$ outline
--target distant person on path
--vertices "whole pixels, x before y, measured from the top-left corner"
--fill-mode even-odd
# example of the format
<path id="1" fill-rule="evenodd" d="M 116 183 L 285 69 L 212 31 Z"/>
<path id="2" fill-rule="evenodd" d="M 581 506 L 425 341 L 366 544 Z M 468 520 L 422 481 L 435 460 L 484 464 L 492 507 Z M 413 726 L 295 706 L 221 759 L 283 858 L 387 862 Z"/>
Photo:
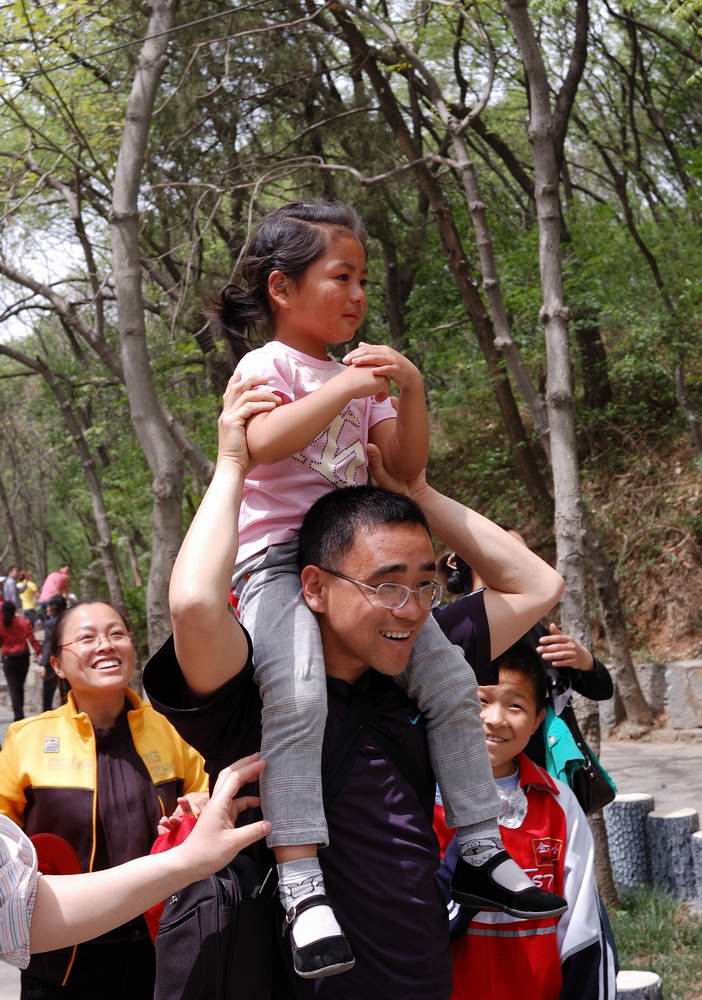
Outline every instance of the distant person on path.
<path id="1" fill-rule="evenodd" d="M 28 966 L 31 954 L 72 946 L 103 934 L 133 919 L 183 887 L 206 877 L 232 861 L 238 852 L 265 835 L 270 824 L 261 821 L 237 828 L 236 823 L 239 814 L 258 801 L 246 796 L 235 798 L 240 788 L 256 778 L 265 764 L 257 754 L 237 762 L 221 771 L 211 797 L 186 841 L 171 850 L 131 861 L 105 871 L 79 874 L 43 875 L 38 871 L 36 849 L 21 828 L 5 816 L 0 815 L 0 959 L 22 969 Z M 104 983 L 96 978 L 95 989 L 84 996 L 105 996 Z M 40 990 L 34 997 L 45 996 Z"/>
<path id="2" fill-rule="evenodd" d="M 50 598 L 59 594 L 67 598 L 69 592 L 70 578 L 70 569 L 68 565 L 65 565 L 60 568 L 48 574 L 43 583 L 39 597 L 39 602 L 44 608 Z"/>
<path id="3" fill-rule="evenodd" d="M 244 483 L 234 581 L 240 616 L 255 648 L 255 678 L 264 700 L 261 751 L 267 762 L 261 789 L 264 815 L 273 823 L 268 842 L 277 857 L 279 896 L 288 916 L 294 967 L 302 978 L 319 978 L 351 970 L 355 959 L 327 896 L 317 851 L 330 843 L 322 796 L 321 757 L 328 708 L 324 660 L 318 622 L 302 596 L 297 558 L 300 527 L 311 503 L 336 489 L 366 485 L 369 443 L 378 449 L 388 473 L 403 481 L 416 478 L 427 464 L 429 436 L 424 383 L 419 368 L 391 347 L 361 343 L 339 363 L 328 352 L 352 340 L 366 317 L 367 252 L 365 228 L 354 210 L 337 202 L 293 203 L 268 215 L 254 232 L 241 266 L 241 285 L 227 285 L 214 311 L 221 331 L 237 354 L 241 354 L 249 328 L 265 323 L 272 338 L 264 347 L 244 354 L 236 369 L 240 379 L 255 381 L 269 391 L 269 402 L 254 415 L 245 430 L 253 465 Z M 508 896 L 516 908 L 520 891 L 534 887 L 505 854 L 498 833 L 494 787 L 490 777 L 474 692 L 474 678 L 465 660 L 428 615 L 406 669 L 396 679 L 426 717 L 432 763 L 447 806 L 459 830 L 464 862 L 457 870 L 455 892 L 493 893 L 496 906 Z M 429 613 L 438 593 L 430 575 L 416 598 Z M 542 892 L 529 906 L 554 912 L 563 902 Z M 400 624 L 385 640 L 401 646 L 409 637 Z M 400 390 L 396 410 L 388 399 L 390 380 Z M 364 871 L 348 874 L 365 882 Z M 368 599 L 373 588 L 360 582 Z"/>
<path id="4" fill-rule="evenodd" d="M 57 619 L 52 636 L 51 666 L 70 686 L 67 703 L 57 709 L 10 725 L 0 757 L 0 812 L 22 827 L 28 836 L 48 832 L 63 837 L 74 849 L 83 872 L 100 871 L 148 854 L 156 837 L 159 820 L 176 812 L 179 797 L 208 791 L 202 758 L 179 737 L 171 725 L 128 687 L 136 668 L 136 650 L 126 622 L 116 610 L 103 602 L 87 602 L 68 609 Z M 143 917 L 139 917 L 78 948 L 35 955 L 22 977 L 22 1000 L 83 1000 L 98 996 L 104 1000 L 152 1000 L 155 974 L 154 948 Z"/>
<path id="5" fill-rule="evenodd" d="M 50 711 L 53 707 L 53 700 L 58 684 L 58 677 L 50 663 L 53 637 L 53 633 L 58 617 L 67 607 L 65 598 L 61 595 L 56 595 L 47 602 L 46 617 L 44 623 L 44 637 L 41 655 L 39 661 L 44 671 L 42 687 L 42 712 Z"/>
<path id="6" fill-rule="evenodd" d="M 9 568 L 8 573 L 3 582 L 3 592 L 2 594 L 4 602 L 11 602 L 18 609 L 21 604 L 20 595 L 17 584 L 19 573 L 18 567 L 14 565 Z"/>
<path id="7" fill-rule="evenodd" d="M 16 613 L 16 605 L 11 601 L 6 599 L 3 603 L 0 621 L 0 651 L 15 721 L 22 720 L 24 716 L 24 687 L 30 663 L 28 644 L 32 645 L 38 657 L 41 652 L 41 647 L 34 635 L 31 622 L 26 618 Z"/>
<path id="8" fill-rule="evenodd" d="M 20 572 L 17 586 L 20 594 L 22 613 L 34 626 L 36 619 L 37 609 L 39 594 L 39 588 L 33 579 L 31 570 L 25 570 Z"/>

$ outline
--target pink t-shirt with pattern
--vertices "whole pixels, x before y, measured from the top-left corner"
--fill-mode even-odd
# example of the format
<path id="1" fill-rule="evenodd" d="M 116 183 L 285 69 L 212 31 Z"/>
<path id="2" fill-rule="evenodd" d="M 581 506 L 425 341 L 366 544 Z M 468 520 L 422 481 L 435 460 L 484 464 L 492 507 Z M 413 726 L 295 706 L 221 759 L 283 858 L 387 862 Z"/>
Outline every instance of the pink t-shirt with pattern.
<path id="1" fill-rule="evenodd" d="M 386 419 L 395 419 L 395 412 L 389 400 L 379 403 L 371 397 L 350 401 L 326 429 L 305 447 L 291 457 L 269 465 L 251 467 L 246 477 L 239 521 L 240 544 L 237 559 L 238 563 L 271 545 L 289 541 L 296 536 L 307 511 L 314 501 L 333 488 L 365 484 L 368 480 L 367 445 L 370 427 Z M 303 398 L 344 370 L 345 366 L 335 361 L 312 358 L 275 340 L 246 354 L 236 367 L 242 378 L 258 375 L 287 403 Z"/>

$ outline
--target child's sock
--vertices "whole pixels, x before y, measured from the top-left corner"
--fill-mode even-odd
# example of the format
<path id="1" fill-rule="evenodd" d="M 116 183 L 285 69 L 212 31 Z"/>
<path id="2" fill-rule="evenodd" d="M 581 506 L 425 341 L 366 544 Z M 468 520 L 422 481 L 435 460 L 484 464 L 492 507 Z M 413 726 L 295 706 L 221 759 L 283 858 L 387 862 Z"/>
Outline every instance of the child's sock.
<path id="1" fill-rule="evenodd" d="M 472 867 L 480 867 L 501 851 L 505 850 L 495 819 L 458 828 L 457 835 L 463 860 Z M 516 892 L 529 888 L 533 888 L 534 884 L 510 857 L 497 865 L 491 873 L 491 877 L 497 884 L 511 892 Z"/>
<path id="2" fill-rule="evenodd" d="M 303 899 L 313 894 L 325 893 L 324 881 L 318 858 L 306 858 L 277 865 L 279 884 L 279 896 L 286 913 Z M 295 921 L 291 930 L 297 947 L 301 948 L 323 938 L 343 934 L 330 905 L 320 904 L 302 912 Z"/>

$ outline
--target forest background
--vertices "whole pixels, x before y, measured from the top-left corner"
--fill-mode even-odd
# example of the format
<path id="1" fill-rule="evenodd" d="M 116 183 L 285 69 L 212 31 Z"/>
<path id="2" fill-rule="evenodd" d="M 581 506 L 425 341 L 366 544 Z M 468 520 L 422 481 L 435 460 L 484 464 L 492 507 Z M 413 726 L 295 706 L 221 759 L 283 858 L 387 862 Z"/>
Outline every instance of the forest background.
<path id="1" fill-rule="evenodd" d="M 422 0 L 397 2 L 269 0 L 235 3 L 156 0 L 151 4 L 18 0 L 0 5 L 3 64 L 0 73 L 0 565 L 31 566 L 37 578 L 68 561 L 78 594 L 103 594 L 127 610 L 146 646 L 156 647 L 168 631 L 167 582 L 178 545 L 211 475 L 221 394 L 232 369 L 225 347 L 212 338 L 202 309 L 210 296 L 232 279 L 252 224 L 264 212 L 290 199 L 338 198 L 356 205 L 370 233 L 370 313 L 360 336 L 405 352 L 424 372 L 432 420 L 431 480 L 442 490 L 523 533 L 531 546 L 571 575 L 565 621 L 618 666 L 624 716 L 635 734 L 653 723 L 630 668 L 633 658 L 678 658 L 702 653 L 702 363 L 701 310 L 702 62 L 698 3 Z"/>

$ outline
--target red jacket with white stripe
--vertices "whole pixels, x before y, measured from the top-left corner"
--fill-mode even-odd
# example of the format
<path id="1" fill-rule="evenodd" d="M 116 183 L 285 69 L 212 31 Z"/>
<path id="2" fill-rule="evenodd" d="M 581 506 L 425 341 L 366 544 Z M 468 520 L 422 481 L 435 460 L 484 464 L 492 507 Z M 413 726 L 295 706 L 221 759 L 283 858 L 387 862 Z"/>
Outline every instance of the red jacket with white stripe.
<path id="1" fill-rule="evenodd" d="M 468 911 L 448 899 L 448 887 L 460 852 L 452 831 L 446 827 L 443 808 L 438 802 L 435 811 L 435 828 L 444 857 L 439 877 L 446 891 L 452 934 L 461 934 L 453 943 L 453 1000 L 577 1000 L 614 1000 L 616 991 L 613 953 L 605 936 L 595 882 L 593 842 L 587 820 L 571 790 L 521 754 L 518 759 L 521 785 L 527 795 L 528 811 L 519 829 L 500 828 L 505 848 L 537 886 L 565 897 L 570 907 L 561 917 L 526 921 L 506 914 Z"/>

